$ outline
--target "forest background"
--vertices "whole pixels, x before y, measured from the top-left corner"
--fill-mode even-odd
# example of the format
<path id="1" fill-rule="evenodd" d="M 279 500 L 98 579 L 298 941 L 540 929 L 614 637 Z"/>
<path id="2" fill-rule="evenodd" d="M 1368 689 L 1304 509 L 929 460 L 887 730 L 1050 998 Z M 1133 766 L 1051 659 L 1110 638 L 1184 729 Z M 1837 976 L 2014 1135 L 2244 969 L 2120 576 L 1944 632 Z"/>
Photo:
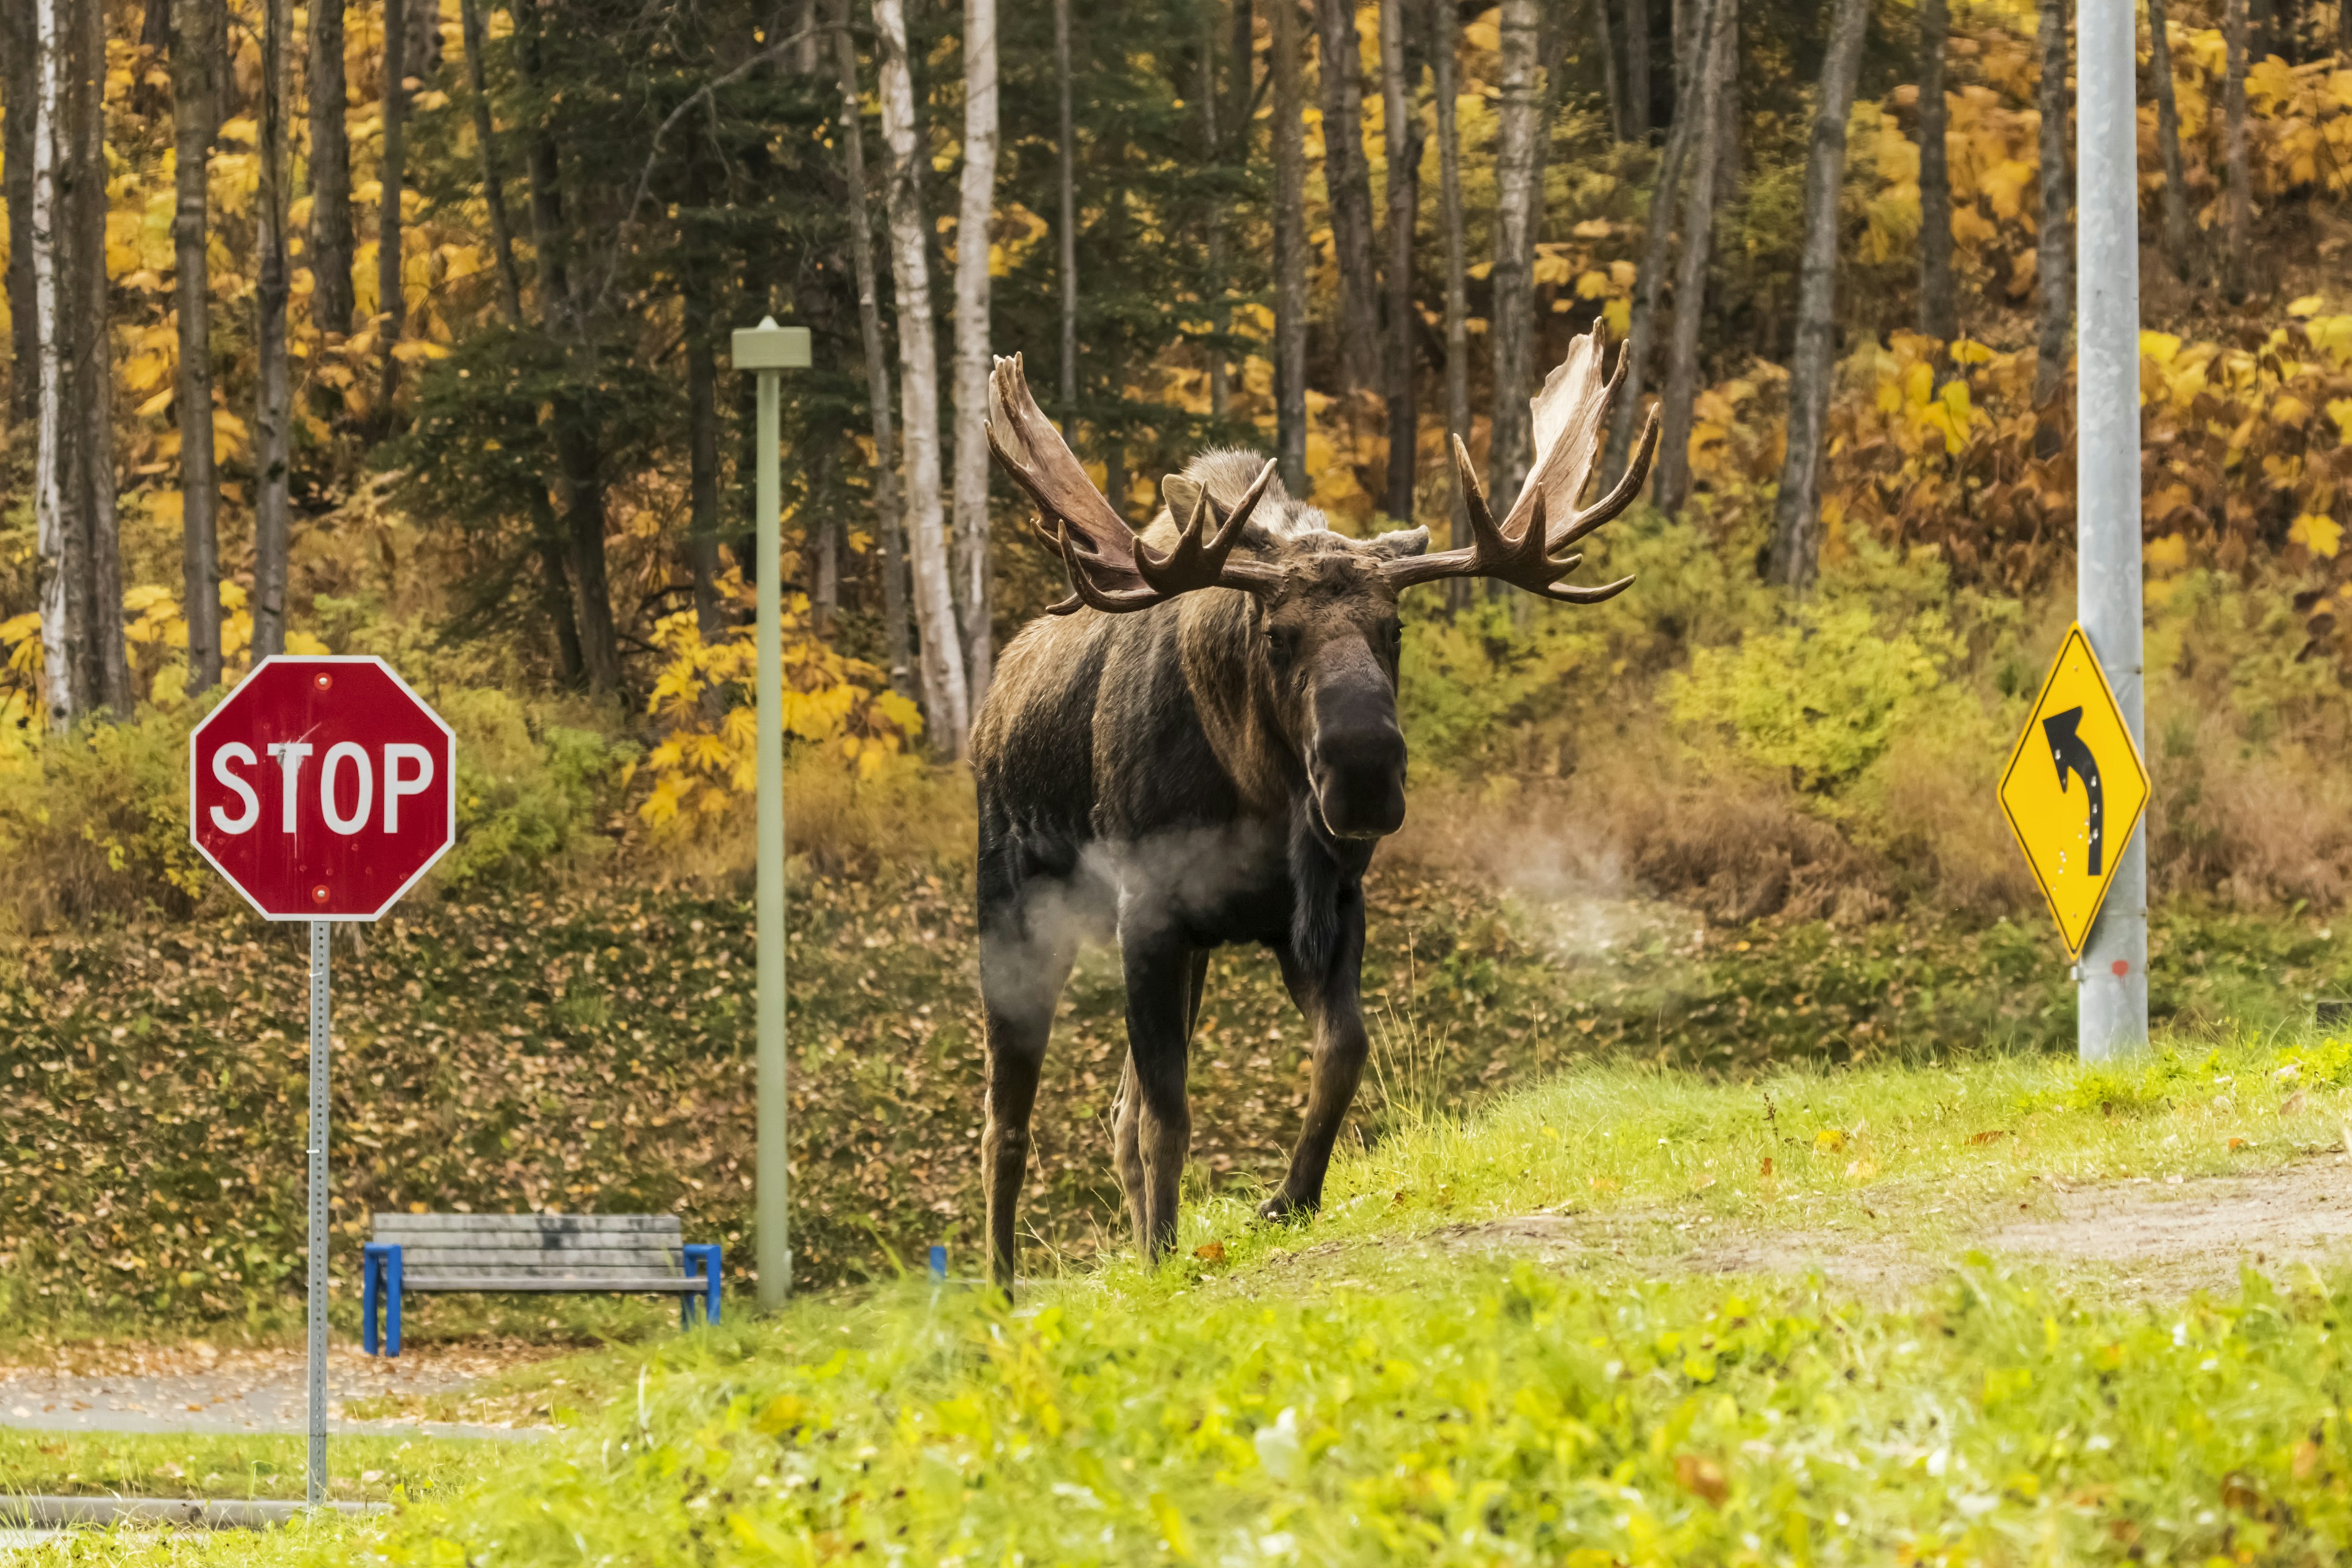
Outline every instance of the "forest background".
<path id="1" fill-rule="evenodd" d="M 383 653 L 460 731 L 462 841 L 416 900 L 340 959 L 343 1228 L 386 1205 L 674 1208 L 733 1238 L 748 1207 L 749 397 L 725 335 L 771 314 L 814 335 L 785 406 L 796 1158 L 811 1276 L 846 1279 L 971 1219 L 977 1113 L 962 737 L 1003 643 L 1063 591 L 1060 566 L 985 462 L 976 392 L 990 353 L 1023 353 L 1045 405 L 1132 521 L 1155 508 L 1158 478 L 1217 443 L 1268 451 L 1344 531 L 1456 523 L 1449 437 L 1507 493 L 1528 464 L 1527 397 L 1574 334 L 1601 322 L 1668 431 L 1647 499 L 1594 553 L 1637 587 L 1601 610 L 1459 593 L 1409 605 L 1403 701 L 1415 766 L 1412 820 L 1374 880 L 1383 1066 L 1360 1128 L 1602 1052 L 1635 1051 L 1712 1067 L 2071 1039 L 2064 967 L 1992 802 L 1993 779 L 2072 604 L 2070 20 L 2062 0 L 1439 4 L 710 4 L 4 0 L 8 370 L 0 516 L 0 1297 L 47 1318 L 127 1310 L 270 1317 L 294 1300 L 295 1168 L 272 1140 L 299 1089 L 293 952 L 202 869 L 185 838 L 184 738 L 224 687 L 272 650 Z M 2179 1028 L 2280 1019 L 2352 978 L 2352 563 L 2339 518 L 2352 449 L 2352 305 L 2334 279 L 2352 235 L 2352 21 L 2326 4 L 2150 2 L 2142 20 L 2143 390 L 2157 1012 Z M 1270 979 L 1236 957 L 1204 1024 L 1201 1152 L 1214 1181 L 1263 1173 L 1295 1127 L 1297 1042 Z M 1097 1125 L 1119 1050 L 1116 971 L 1080 972 L 1037 1174 L 1042 1233 L 1075 1253 L 1104 1244 L 1118 1209 Z"/>

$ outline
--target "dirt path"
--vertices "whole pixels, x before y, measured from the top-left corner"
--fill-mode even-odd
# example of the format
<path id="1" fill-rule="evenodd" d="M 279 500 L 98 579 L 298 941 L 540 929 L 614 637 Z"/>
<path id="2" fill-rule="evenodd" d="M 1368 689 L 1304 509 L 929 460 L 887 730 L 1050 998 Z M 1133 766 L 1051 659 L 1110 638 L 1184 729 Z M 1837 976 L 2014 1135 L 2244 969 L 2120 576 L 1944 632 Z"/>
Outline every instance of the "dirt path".
<path id="1" fill-rule="evenodd" d="M 299 1433 L 307 1429 L 307 1368 L 301 1351 L 289 1349 L 222 1351 L 198 1343 L 163 1348 L 79 1348 L 47 1365 L 0 1365 L 0 1426 L 37 1430 L 226 1435 Z M 539 1349 L 494 1343 L 484 1348 L 415 1347 L 395 1359 L 365 1356 L 354 1349 L 338 1348 L 329 1353 L 330 1430 L 336 1433 L 506 1438 L 532 1436 L 541 1429 L 525 1410 L 511 1411 L 512 1419 L 468 1422 L 346 1418 L 346 1406 L 365 1400 L 374 1408 L 400 1408 L 438 1395 L 462 1394 L 499 1372 L 550 1352 Z"/>
<path id="2" fill-rule="evenodd" d="M 1812 1270 L 1853 1288 L 1887 1294 L 1915 1289 L 1948 1271 L 1966 1251 L 2083 1267 L 2124 1290 L 2150 1297 L 2178 1297 L 2197 1289 L 2232 1289 L 2244 1264 L 2269 1271 L 2352 1261 L 2352 1172 L 2334 1155 L 2263 1172 L 2158 1181 L 2145 1177 L 2074 1187 L 2047 1177 L 2025 1213 L 1993 1213 L 1949 1230 L 1933 1246 L 1863 1229 L 1755 1229 L 1666 1211 L 1524 1215 L 1450 1230 L 1434 1238 L 1446 1247 L 1528 1254 L 1563 1264 L 1610 1258 L 1670 1259 L 1690 1273 L 1801 1273 Z"/>

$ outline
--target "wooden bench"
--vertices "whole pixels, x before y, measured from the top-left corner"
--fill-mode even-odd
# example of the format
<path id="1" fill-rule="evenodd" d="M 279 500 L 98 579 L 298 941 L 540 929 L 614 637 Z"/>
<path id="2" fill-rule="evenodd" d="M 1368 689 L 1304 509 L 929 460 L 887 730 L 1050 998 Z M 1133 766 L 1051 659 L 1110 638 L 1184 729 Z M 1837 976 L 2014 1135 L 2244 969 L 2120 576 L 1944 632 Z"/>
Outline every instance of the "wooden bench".
<path id="1" fill-rule="evenodd" d="M 677 1215 L 406 1214 L 375 1214 L 373 1240 L 362 1248 L 362 1336 L 365 1353 L 377 1354 L 380 1315 L 386 1354 L 400 1354 L 403 1295 L 418 1291 L 674 1294 L 679 1298 L 681 1327 L 688 1325 L 698 1302 L 705 1322 L 717 1323 L 720 1310 L 720 1247 L 714 1244 L 687 1244 Z"/>

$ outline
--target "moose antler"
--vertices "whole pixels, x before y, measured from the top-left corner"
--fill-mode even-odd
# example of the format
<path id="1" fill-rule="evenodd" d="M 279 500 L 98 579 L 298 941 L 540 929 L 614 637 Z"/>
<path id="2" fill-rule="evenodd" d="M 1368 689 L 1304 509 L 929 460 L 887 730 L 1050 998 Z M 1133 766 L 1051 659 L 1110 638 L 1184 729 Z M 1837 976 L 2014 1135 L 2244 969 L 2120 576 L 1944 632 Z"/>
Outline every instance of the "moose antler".
<path id="1" fill-rule="evenodd" d="M 1579 510 L 1577 502 L 1588 482 L 1607 410 L 1625 372 L 1625 356 L 1604 384 L 1599 327 L 1576 341 L 1531 406 L 1537 457 L 1505 523 L 1498 526 L 1458 433 L 1452 446 L 1472 537 L 1469 547 L 1389 562 L 1382 572 L 1397 589 L 1450 577 L 1484 575 L 1559 602 L 1590 605 L 1610 599 L 1632 584 L 1632 576 L 1590 589 L 1559 582 L 1581 563 L 1582 555 L 1560 553 L 1626 510 L 1640 490 L 1654 455 L 1658 436 L 1658 416 L 1653 409 L 1626 471 L 1616 485 L 1590 509 Z"/>
<path id="2" fill-rule="evenodd" d="M 1114 615 L 1144 609 L 1193 590 L 1218 586 L 1262 593 L 1279 585 L 1283 574 L 1271 565 L 1229 557 L 1276 469 L 1269 461 L 1230 513 L 1221 516 L 1203 488 L 1168 553 L 1162 555 L 1139 537 L 1096 487 L 1027 388 L 1021 355 L 994 359 L 986 432 L 991 450 L 1006 471 L 1040 508 L 1034 525 L 1063 554 L 1074 594 L 1048 608 L 1050 614 L 1068 614 L 1086 605 Z"/>

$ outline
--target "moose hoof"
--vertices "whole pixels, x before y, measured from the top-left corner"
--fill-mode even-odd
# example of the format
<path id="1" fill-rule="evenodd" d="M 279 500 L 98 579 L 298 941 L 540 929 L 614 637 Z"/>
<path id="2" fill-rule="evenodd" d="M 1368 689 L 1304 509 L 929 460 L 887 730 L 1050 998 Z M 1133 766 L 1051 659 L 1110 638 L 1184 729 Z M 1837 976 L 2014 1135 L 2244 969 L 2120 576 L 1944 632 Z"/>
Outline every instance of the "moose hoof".
<path id="1" fill-rule="evenodd" d="M 1259 1206 L 1258 1213 L 1261 1218 L 1272 1223 L 1299 1225 L 1311 1222 L 1317 1205 L 1290 1197 L 1287 1194 L 1278 1194 Z"/>

